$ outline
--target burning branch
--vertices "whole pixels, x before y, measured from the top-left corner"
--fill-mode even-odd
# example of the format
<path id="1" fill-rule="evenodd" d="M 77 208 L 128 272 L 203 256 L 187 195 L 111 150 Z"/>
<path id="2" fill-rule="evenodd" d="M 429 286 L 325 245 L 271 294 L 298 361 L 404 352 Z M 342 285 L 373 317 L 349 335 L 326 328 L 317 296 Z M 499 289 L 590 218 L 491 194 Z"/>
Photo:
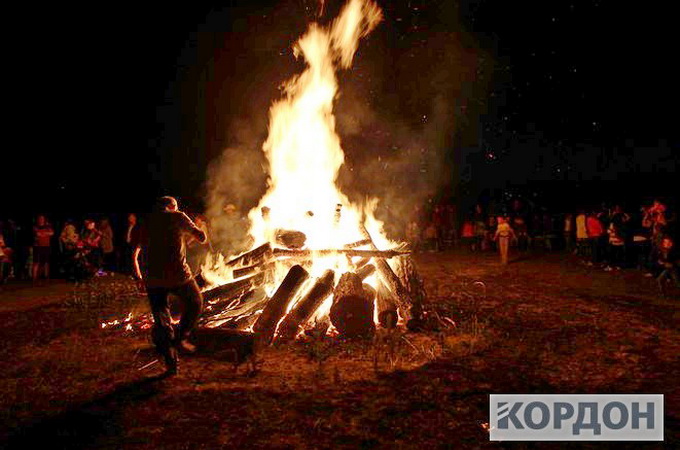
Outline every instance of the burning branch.
<path id="1" fill-rule="evenodd" d="M 387 259 L 407 254 L 410 253 L 407 251 L 394 249 L 381 251 L 376 249 L 372 250 L 338 249 L 304 250 L 292 250 L 275 248 L 273 252 L 274 257 L 284 257 L 311 258 L 338 255 L 344 254 L 353 257 L 367 257 L 379 259 Z"/>

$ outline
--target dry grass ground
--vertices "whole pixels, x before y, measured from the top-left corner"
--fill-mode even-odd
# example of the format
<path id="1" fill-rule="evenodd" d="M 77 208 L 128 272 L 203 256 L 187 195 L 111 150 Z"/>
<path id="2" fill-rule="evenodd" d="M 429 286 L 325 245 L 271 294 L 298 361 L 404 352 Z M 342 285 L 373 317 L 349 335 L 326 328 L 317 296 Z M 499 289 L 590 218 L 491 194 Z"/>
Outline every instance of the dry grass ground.
<path id="1" fill-rule="evenodd" d="M 492 393 L 662 393 L 666 395 L 666 443 L 629 444 L 629 448 L 678 448 L 680 444 L 680 339 L 678 298 L 660 298 L 654 283 L 636 271 L 604 272 L 581 265 L 574 257 L 557 254 L 527 257 L 502 268 L 494 255 L 418 254 L 417 265 L 426 282 L 430 306 L 450 326 L 434 331 L 380 336 L 379 342 L 343 343 L 331 340 L 266 349 L 261 371 L 251 378 L 216 354 L 183 358 L 180 376 L 159 381 L 159 363 L 139 370 L 154 359 L 146 333 L 127 334 L 99 329 L 102 321 L 147 308 L 131 282 L 117 277 L 103 277 L 85 285 L 57 288 L 61 296 L 30 309 L 11 307 L 17 289 L 2 293 L 0 356 L 0 442 L 2 447 L 27 448 L 46 441 L 53 448 L 337 448 L 528 447 L 521 443 L 492 443 L 487 440 L 488 395 Z M 547 443 L 530 447 L 553 448 Z"/>

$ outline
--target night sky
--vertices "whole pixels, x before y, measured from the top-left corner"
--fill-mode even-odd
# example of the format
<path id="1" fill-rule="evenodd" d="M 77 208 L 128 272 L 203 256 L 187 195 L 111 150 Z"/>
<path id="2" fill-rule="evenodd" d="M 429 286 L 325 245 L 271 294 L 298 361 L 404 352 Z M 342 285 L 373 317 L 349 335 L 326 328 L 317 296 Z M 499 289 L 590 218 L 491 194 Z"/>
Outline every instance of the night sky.
<path id="1" fill-rule="evenodd" d="M 340 75 L 340 91 L 347 90 L 347 98 L 363 98 L 382 126 L 423 132 L 435 113 L 432 100 L 444 91 L 451 122 L 450 136 L 439 143 L 449 169 L 444 195 L 477 197 L 485 188 L 526 187 L 563 192 L 601 187 L 610 195 L 671 195 L 678 155 L 676 48 L 670 13 L 651 4 L 595 1 L 510 2 L 490 1 L 420 1 L 378 2 L 384 10 L 385 22 L 360 46 L 353 70 Z M 318 2 L 300 0 L 283 2 L 235 1 L 219 7 L 177 6 L 95 7 L 91 10 L 39 10 L 16 13 L 27 26 L 16 31 L 5 60 L 11 78 L 5 87 L 10 122 L 2 159 L 3 198 L 0 214 L 39 211 L 93 212 L 143 210 L 158 193 L 176 194 L 195 210 L 202 209 L 206 169 L 223 148 L 245 140 L 251 144 L 266 139 L 267 106 L 278 96 L 278 85 L 303 67 L 291 57 L 290 46 L 318 12 Z M 338 129 L 351 157 L 370 158 L 353 149 L 375 145 L 377 139 L 365 133 L 345 137 L 342 122 Z M 352 105 L 340 98 L 335 112 L 352 116 Z M 327 1 L 323 23 L 342 3 Z M 379 138 L 381 145 L 390 146 L 390 133 Z M 447 52 L 454 44 L 456 55 Z"/>

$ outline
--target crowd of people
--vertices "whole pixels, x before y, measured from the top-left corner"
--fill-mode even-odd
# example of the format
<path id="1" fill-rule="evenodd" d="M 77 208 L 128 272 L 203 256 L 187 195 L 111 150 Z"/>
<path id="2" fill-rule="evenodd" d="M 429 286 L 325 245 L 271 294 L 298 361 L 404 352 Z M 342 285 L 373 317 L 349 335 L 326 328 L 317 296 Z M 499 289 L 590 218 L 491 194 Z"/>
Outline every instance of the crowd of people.
<path id="1" fill-rule="evenodd" d="M 10 219 L 0 221 L 0 283 L 6 283 L 11 280 L 29 280 L 37 284 L 52 278 L 59 278 L 76 281 L 117 272 L 134 276 L 134 269 L 131 261 L 134 249 L 145 237 L 145 227 L 135 213 L 129 213 L 121 225 L 114 228 L 110 219 L 106 217 L 95 218 L 86 216 L 81 222 L 67 218 L 59 227 L 53 224 L 46 215 L 38 214 L 30 224 Z M 208 253 L 208 247 L 192 243 L 188 256 L 193 269 L 197 274 Z M 206 220 L 202 215 L 195 215 L 194 220 L 202 228 L 207 229 Z"/>
<path id="2" fill-rule="evenodd" d="M 669 280 L 680 286 L 676 240 L 676 216 L 659 200 L 634 212 L 624 210 L 622 206 L 617 204 L 557 214 L 536 208 L 531 211 L 521 200 L 515 200 L 507 205 L 485 207 L 478 203 L 472 211 L 459 219 L 454 204 L 437 204 L 427 213 L 421 208 L 416 209 L 406 227 L 405 234 L 414 251 L 425 251 L 436 252 L 459 248 L 466 249 L 472 252 L 500 252 L 501 263 L 508 264 L 508 252 L 511 247 L 520 252 L 533 250 L 570 252 L 578 255 L 587 265 L 599 267 L 606 271 L 636 268 L 643 270 L 647 276 L 656 278 L 663 292 Z"/>
<path id="3" fill-rule="evenodd" d="M 530 208 L 516 198 L 507 205 L 477 205 L 467 214 L 460 216 L 453 204 L 437 204 L 428 210 L 416 208 L 406 226 L 405 235 L 413 250 L 435 252 L 463 248 L 473 252 L 500 252 L 501 263 L 508 264 L 510 251 L 525 252 L 534 250 L 571 252 L 579 256 L 586 264 L 610 271 L 632 268 L 644 270 L 646 276 L 656 277 L 662 290 L 668 280 L 680 285 L 675 216 L 659 199 L 637 211 L 628 211 L 618 204 L 557 214 L 536 207 Z M 57 230 L 45 215 L 37 215 L 30 227 L 13 220 L 0 220 L 0 282 L 16 279 L 31 280 L 36 283 L 53 277 L 78 280 L 113 272 L 135 275 L 131 264 L 134 248 L 143 239 L 145 228 L 135 213 L 131 213 L 115 228 L 107 217 L 85 218 L 81 223 L 68 218 Z M 201 245 L 192 241 L 189 245 L 187 256 L 193 272 L 198 273 L 211 248 L 209 243 Z M 200 215 L 192 215 L 193 221 L 209 235 L 206 218 Z"/>

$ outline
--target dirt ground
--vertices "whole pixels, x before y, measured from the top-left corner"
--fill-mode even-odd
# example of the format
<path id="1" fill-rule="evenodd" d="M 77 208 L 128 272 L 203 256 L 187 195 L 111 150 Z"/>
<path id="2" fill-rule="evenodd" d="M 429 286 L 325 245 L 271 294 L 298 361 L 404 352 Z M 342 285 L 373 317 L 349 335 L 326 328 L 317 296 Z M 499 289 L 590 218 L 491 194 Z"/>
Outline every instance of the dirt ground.
<path id="1" fill-rule="evenodd" d="M 375 342 L 341 342 L 331 339 L 267 349 L 261 356 L 264 362 L 259 373 L 250 377 L 217 353 L 183 357 L 180 375 L 165 380 L 156 377 L 162 370 L 150 348 L 147 332 L 101 329 L 101 322 L 147 311 L 145 301 L 131 281 L 119 276 L 98 278 L 82 285 L 56 283 L 37 289 L 19 286 L 4 287 L 0 295 L 0 411 L 0 448 L 27 448 L 47 442 L 50 448 L 395 448 L 555 448 L 555 443 L 496 443 L 488 440 L 489 393 L 665 393 L 665 443 L 617 444 L 617 448 L 680 448 L 680 298 L 661 298 L 654 281 L 633 270 L 606 272 L 583 264 L 570 254 L 527 255 L 502 268 L 494 254 L 416 254 L 418 268 L 426 283 L 430 311 L 436 311 L 443 325 L 437 330 L 379 335 Z M 565 447 L 601 448 L 609 443 L 574 443 Z"/>

